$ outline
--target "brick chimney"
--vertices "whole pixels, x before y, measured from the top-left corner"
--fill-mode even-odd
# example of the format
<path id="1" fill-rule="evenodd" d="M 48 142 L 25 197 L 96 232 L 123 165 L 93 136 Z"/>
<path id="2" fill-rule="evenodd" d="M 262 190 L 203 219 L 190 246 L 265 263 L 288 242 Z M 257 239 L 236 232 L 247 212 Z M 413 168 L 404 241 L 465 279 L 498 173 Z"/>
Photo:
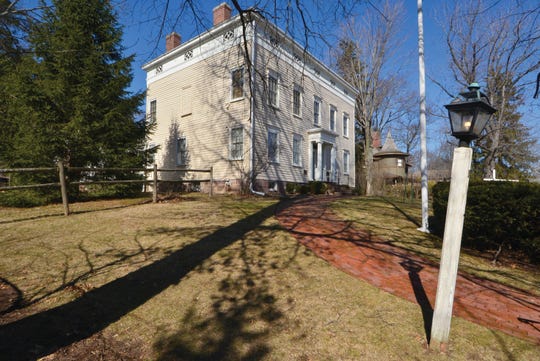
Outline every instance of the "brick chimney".
<path id="1" fill-rule="evenodd" d="M 230 6 L 226 3 L 224 2 L 214 8 L 213 11 L 213 25 L 216 26 L 229 19 L 230 19 L 232 10 Z"/>
<path id="2" fill-rule="evenodd" d="M 381 149 L 382 145 L 380 132 L 376 130 L 372 130 L 372 149 L 373 147 L 376 151 L 377 150 Z"/>
<path id="3" fill-rule="evenodd" d="M 168 52 L 179 46 L 181 43 L 181 36 L 175 32 L 172 32 L 166 36 L 166 52 Z"/>

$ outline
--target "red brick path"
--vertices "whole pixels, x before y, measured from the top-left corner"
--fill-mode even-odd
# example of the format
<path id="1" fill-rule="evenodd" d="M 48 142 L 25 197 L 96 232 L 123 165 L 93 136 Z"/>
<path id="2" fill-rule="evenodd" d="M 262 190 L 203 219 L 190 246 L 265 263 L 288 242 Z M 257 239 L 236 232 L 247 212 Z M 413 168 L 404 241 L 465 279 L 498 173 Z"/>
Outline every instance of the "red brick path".
<path id="1" fill-rule="evenodd" d="M 278 210 L 277 215 L 279 222 L 295 236 L 297 240 L 336 267 L 381 289 L 420 305 L 426 322 L 426 330 L 429 330 L 437 285 L 438 265 L 383 241 L 361 230 L 354 229 L 350 223 L 341 220 L 328 209 L 328 203 L 335 198 L 325 197 L 310 197 L 294 200 L 291 205 Z M 540 298 L 524 292 L 459 272 L 456 287 L 453 314 L 489 328 L 498 330 L 540 344 Z"/>

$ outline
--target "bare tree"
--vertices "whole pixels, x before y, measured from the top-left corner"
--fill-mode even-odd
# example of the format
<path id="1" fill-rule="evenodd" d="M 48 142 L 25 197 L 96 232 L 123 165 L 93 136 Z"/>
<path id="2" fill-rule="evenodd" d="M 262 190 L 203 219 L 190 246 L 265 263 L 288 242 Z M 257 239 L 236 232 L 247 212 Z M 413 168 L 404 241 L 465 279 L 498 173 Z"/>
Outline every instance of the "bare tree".
<path id="1" fill-rule="evenodd" d="M 418 121 L 418 111 L 417 106 L 418 102 L 418 98 L 416 94 L 410 92 L 400 96 L 397 100 L 397 104 L 399 104 L 399 117 L 392 122 L 391 127 L 393 131 L 392 133 L 396 141 L 404 146 L 404 151 L 410 154 L 418 147 L 420 140 L 420 125 Z"/>
<path id="2" fill-rule="evenodd" d="M 356 101 L 356 124 L 359 131 L 359 140 L 363 143 L 364 155 L 364 163 L 366 170 L 366 195 L 373 195 L 373 161 L 372 134 L 373 130 L 383 131 L 390 124 L 402 116 L 403 110 L 396 101 L 401 80 L 398 73 L 389 71 L 391 61 L 396 60 L 394 51 L 398 46 L 399 40 L 398 33 L 400 29 L 400 15 L 402 11 L 402 4 L 386 2 L 381 10 L 368 9 L 361 19 L 350 19 L 344 27 L 342 38 L 339 44 L 338 68 L 340 72 L 359 92 Z"/>
<path id="3" fill-rule="evenodd" d="M 484 177 L 489 177 L 493 169 L 508 168 L 523 168 L 519 171 L 527 172 L 527 166 L 534 162 L 530 148 L 536 141 L 530 137 L 529 128 L 523 124 L 522 117 L 518 110 L 519 106 L 523 105 L 535 83 L 536 74 L 540 68 L 540 6 L 537 2 L 521 1 L 488 4 L 481 0 L 466 3 L 461 3 L 452 10 L 445 27 L 447 45 L 450 56 L 450 67 L 455 82 L 461 89 L 473 82 L 483 82 L 491 104 L 498 109 L 488 126 L 485 135 L 476 142 L 482 159 Z"/>

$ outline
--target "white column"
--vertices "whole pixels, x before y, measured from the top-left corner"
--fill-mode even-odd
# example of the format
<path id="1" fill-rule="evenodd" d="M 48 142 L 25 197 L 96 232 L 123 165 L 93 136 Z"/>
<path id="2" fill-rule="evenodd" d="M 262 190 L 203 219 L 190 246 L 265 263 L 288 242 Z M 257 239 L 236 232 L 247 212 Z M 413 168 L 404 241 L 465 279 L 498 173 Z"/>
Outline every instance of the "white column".
<path id="1" fill-rule="evenodd" d="M 308 145 L 308 180 L 313 180 L 314 169 L 313 158 L 313 142 L 309 142 Z"/>
<path id="2" fill-rule="evenodd" d="M 316 180 L 322 180 L 323 175 L 322 166 L 323 162 L 322 155 L 322 143 L 321 141 L 317 141 L 317 161 L 316 176 Z"/>
<path id="3" fill-rule="evenodd" d="M 445 351 L 448 342 L 458 267 L 461 242 L 469 179 L 469 173 L 472 157 L 472 149 L 468 147 L 457 147 L 454 152 L 451 174 L 451 180 L 447 208 L 439 273 L 431 333 L 430 348 Z"/>
<path id="4" fill-rule="evenodd" d="M 336 147 L 333 143 L 332 145 L 331 152 L 331 169 L 330 181 L 335 182 L 336 180 L 336 173 L 335 175 L 336 166 L 335 168 L 336 162 Z"/>

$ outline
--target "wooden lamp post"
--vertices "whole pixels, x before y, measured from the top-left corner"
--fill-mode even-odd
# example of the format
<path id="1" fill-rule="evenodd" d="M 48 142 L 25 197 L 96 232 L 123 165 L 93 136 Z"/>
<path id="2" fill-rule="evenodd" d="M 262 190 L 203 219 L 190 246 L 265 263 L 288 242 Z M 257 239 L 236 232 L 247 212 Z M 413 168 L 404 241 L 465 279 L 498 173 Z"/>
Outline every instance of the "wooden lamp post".
<path id="1" fill-rule="evenodd" d="M 472 83 L 468 88 L 467 92 L 460 93 L 461 98 L 457 98 L 449 104 L 444 106 L 448 109 L 452 135 L 459 139 L 459 147 L 454 149 L 449 196 L 448 201 L 437 289 L 430 339 L 430 348 L 445 352 L 448 342 L 455 289 L 464 219 L 470 170 L 472 158 L 472 149 L 468 146 L 472 140 L 477 139 L 496 109 L 491 106 L 486 96 L 480 92 L 480 88 L 477 83 Z"/>

